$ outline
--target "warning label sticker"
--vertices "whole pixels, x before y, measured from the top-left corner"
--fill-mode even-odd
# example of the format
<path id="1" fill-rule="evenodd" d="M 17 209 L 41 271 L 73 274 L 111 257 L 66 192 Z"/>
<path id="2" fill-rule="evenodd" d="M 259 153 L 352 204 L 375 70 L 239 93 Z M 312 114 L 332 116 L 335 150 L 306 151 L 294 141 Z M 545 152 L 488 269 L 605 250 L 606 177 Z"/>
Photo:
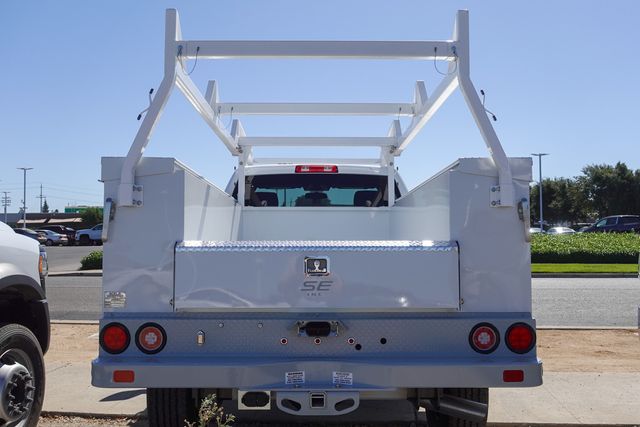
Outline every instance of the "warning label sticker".
<path id="1" fill-rule="evenodd" d="M 285 384 L 291 385 L 300 384 L 304 384 L 305 382 L 305 371 L 294 371 L 292 372 L 286 372 L 285 375 Z"/>
<path id="2" fill-rule="evenodd" d="M 333 384 L 336 385 L 349 385 L 349 386 L 353 385 L 353 373 L 349 372 L 335 372 L 334 370 L 333 375 Z"/>

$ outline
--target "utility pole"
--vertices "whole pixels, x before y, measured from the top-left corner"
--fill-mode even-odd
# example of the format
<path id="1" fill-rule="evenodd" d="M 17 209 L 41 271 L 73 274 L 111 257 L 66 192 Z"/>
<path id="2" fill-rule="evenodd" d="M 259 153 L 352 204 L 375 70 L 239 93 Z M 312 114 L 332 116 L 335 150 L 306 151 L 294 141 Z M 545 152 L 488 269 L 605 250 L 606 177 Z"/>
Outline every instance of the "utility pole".
<path id="1" fill-rule="evenodd" d="M 543 156 L 549 155 L 549 153 L 531 153 L 532 156 L 537 156 L 539 160 L 539 199 L 540 221 L 540 227 L 541 231 L 544 231 L 543 224 L 543 200 L 542 167 L 542 163 L 541 161 Z"/>
<path id="2" fill-rule="evenodd" d="M 40 188 L 40 195 L 35 197 L 40 199 L 40 213 L 43 213 L 43 209 L 42 211 L 43 205 L 43 199 L 44 199 L 47 197 L 43 195 L 43 186 L 41 183 Z"/>
<path id="3" fill-rule="evenodd" d="M 7 208 L 11 203 L 11 198 L 8 196 L 9 192 L 5 191 L 3 191 L 3 196 L 1 200 L 2 204 L 4 208 L 4 219 L 5 225 L 7 222 L 7 217 L 8 219 L 7 212 Z"/>
<path id="4" fill-rule="evenodd" d="M 19 170 L 23 170 L 23 228 L 26 228 L 26 174 L 28 170 L 32 170 L 34 168 L 20 167 Z"/>

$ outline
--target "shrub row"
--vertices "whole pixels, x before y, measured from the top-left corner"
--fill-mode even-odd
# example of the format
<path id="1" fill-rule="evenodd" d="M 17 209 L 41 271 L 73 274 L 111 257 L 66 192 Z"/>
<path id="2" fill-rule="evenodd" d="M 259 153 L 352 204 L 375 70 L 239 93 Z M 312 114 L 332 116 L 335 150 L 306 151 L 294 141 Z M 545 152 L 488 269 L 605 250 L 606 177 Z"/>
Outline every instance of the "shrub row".
<path id="1" fill-rule="evenodd" d="M 93 251 L 86 256 L 81 259 L 81 270 L 87 270 L 102 269 L 103 252 L 100 250 L 96 250 L 98 251 Z"/>
<path id="2" fill-rule="evenodd" d="M 596 264 L 613 263 L 637 263 L 640 251 L 640 235 L 632 233 L 581 233 L 570 235 L 544 235 L 536 234 L 532 236 L 531 249 L 532 263 L 592 263 Z"/>

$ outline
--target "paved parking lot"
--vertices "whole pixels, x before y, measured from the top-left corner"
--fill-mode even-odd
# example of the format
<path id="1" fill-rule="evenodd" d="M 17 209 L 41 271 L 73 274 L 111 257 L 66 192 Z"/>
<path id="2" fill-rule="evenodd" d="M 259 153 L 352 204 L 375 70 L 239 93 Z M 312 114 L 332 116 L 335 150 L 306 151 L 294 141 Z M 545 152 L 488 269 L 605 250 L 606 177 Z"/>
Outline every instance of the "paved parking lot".
<path id="1" fill-rule="evenodd" d="M 79 269 L 81 265 L 80 260 L 94 250 L 101 250 L 101 246 L 59 246 L 55 247 L 47 247 L 46 249 L 49 263 L 49 269 L 51 272 L 70 271 L 74 271 Z"/>

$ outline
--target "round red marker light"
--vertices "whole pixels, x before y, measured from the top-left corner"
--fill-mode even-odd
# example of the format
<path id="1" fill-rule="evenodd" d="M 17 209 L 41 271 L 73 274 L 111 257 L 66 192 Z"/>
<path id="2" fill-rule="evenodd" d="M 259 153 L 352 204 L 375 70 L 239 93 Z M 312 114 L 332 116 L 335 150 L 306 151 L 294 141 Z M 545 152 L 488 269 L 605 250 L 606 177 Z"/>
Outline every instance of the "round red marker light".
<path id="1" fill-rule="evenodd" d="M 119 354 L 123 352 L 128 348 L 130 341 L 130 336 L 128 331 L 124 325 L 117 323 L 110 323 L 104 327 L 100 333 L 99 341 L 103 350 L 111 354 Z"/>
<path id="2" fill-rule="evenodd" d="M 515 323 L 509 327 L 506 333 L 506 338 L 505 340 L 508 348 L 513 352 L 519 354 L 523 354 L 528 352 L 535 346 L 536 338 L 535 332 L 531 326 L 525 323 Z"/>
<path id="3" fill-rule="evenodd" d="M 498 347 L 499 341 L 499 334 L 496 328 L 492 325 L 488 323 L 481 323 L 473 327 L 469 336 L 469 342 L 472 348 L 479 353 L 486 354 L 493 352 Z"/>
<path id="4" fill-rule="evenodd" d="M 159 325 L 152 323 L 148 323 L 141 326 L 136 333 L 136 345 L 141 351 L 147 354 L 155 354 L 161 351 L 164 347 L 166 343 L 166 335 L 163 329 Z"/>

